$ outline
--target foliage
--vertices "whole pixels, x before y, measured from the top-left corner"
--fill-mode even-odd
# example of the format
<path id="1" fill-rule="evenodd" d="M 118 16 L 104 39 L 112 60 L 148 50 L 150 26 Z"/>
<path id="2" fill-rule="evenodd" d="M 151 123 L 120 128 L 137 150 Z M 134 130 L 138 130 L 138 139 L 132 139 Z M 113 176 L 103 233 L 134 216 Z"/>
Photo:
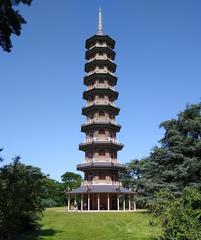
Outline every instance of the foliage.
<path id="1" fill-rule="evenodd" d="M 71 172 L 68 172 L 64 173 L 61 177 L 62 183 L 63 181 L 65 188 L 65 189 L 72 190 L 78 188 L 80 185 L 82 180 L 82 176 L 79 174 L 78 174 Z"/>
<path id="2" fill-rule="evenodd" d="M 201 240 L 201 192 L 196 189 L 192 188 L 186 188 L 182 194 L 182 195 L 176 197 L 175 194 L 171 193 L 168 191 L 162 191 L 156 194 L 156 199 L 150 204 L 150 208 L 152 212 L 154 217 L 156 217 L 158 223 L 161 225 L 162 229 L 161 239 L 168 240 L 176 239 L 179 240 Z"/>
<path id="3" fill-rule="evenodd" d="M 44 183 L 45 189 L 46 187 L 46 192 L 45 199 L 43 199 L 43 203 L 44 207 L 50 207 L 63 206 L 64 204 L 64 185 L 61 183 L 53 179 L 47 178 L 46 178 Z"/>
<path id="4" fill-rule="evenodd" d="M 39 236 L 35 239 L 52 240 L 61 240 L 67 239 L 72 240 L 76 240 L 80 239 L 85 240 L 113 240 L 111 239 L 120 240 L 133 240 L 137 239 L 144 240 L 151 240 L 155 239 L 160 233 L 160 228 L 155 226 L 150 226 L 149 221 L 151 220 L 151 216 L 146 212 L 136 212 L 135 214 L 127 212 L 122 213 L 122 212 L 117 213 L 111 212 L 106 213 L 104 212 L 97 213 L 93 213 L 66 212 L 64 208 L 52 208 L 46 210 L 43 217 L 41 222 L 42 228 L 39 232 Z M 19 240 L 32 239 L 29 235 L 27 238 L 23 238 Z"/>
<path id="5" fill-rule="evenodd" d="M 16 157 L 11 164 L 4 166 L 0 168 L 0 229 L 0 235 L 2 239 L 14 239 L 14 235 L 18 232 L 33 229 L 37 227 L 38 225 L 37 221 L 40 219 L 42 212 L 44 208 L 42 204 L 42 199 L 44 196 L 45 189 L 44 188 L 44 182 L 45 176 L 41 172 L 39 168 L 27 165 L 22 164 L 19 157 Z"/>
<path id="6" fill-rule="evenodd" d="M 46 191 L 45 198 L 43 199 L 43 203 L 44 207 L 49 207 L 64 206 L 66 203 L 66 197 L 65 193 L 67 189 L 69 191 L 79 187 L 81 183 L 82 179 L 81 175 L 73 173 L 74 172 L 66 172 L 61 176 L 62 182 L 59 182 L 53 179 L 49 178 L 49 177 L 45 179 L 45 184 L 44 184 Z"/>
<path id="7" fill-rule="evenodd" d="M 11 36 L 11 34 L 14 34 L 18 36 L 21 34 L 21 26 L 26 23 L 25 19 L 20 15 L 19 11 L 14 9 L 14 7 L 19 5 L 21 3 L 27 5 L 31 5 L 32 0 L 0 0 L 0 47 L 1 45 L 4 51 L 10 52 L 12 47 Z"/>
<path id="8" fill-rule="evenodd" d="M 186 186 L 194 186 L 201 189 L 201 103 L 196 104 L 187 105 L 186 109 L 182 112 L 179 113 L 177 118 L 161 123 L 160 127 L 165 129 L 164 137 L 160 141 L 160 146 L 153 147 L 152 151 L 148 157 L 141 160 L 134 160 L 127 164 L 127 170 L 124 174 L 123 181 L 124 185 L 129 187 L 134 186 L 139 189 L 140 203 L 143 206 L 153 198 L 153 194 L 163 189 L 167 189 L 176 193 L 181 193 Z"/>
<path id="9" fill-rule="evenodd" d="M 2 156 L 1 158 L 0 156 L 0 162 L 4 161 L 3 160 Z M 3 148 L 0 148 L 0 152 L 3 151 Z"/>

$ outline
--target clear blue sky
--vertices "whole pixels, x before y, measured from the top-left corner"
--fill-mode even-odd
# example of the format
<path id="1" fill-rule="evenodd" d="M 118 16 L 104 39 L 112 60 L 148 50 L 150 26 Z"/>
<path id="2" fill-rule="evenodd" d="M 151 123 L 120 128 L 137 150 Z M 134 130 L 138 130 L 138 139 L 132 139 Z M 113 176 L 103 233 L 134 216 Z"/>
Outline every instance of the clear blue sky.
<path id="1" fill-rule="evenodd" d="M 0 116 L 0 147 L 4 147 L 3 155 L 6 164 L 14 155 L 20 155 L 24 163 L 39 166 L 44 173 L 49 173 L 51 177 L 59 180 L 60 176 L 66 171 L 76 171 L 76 165 L 83 161 L 84 154 L 78 150 L 78 144 L 84 140 L 84 134 L 80 132 L 80 125 L 86 120 L 81 114 L 81 107 L 85 104 L 82 100 L 84 69 L 85 40 L 96 32 L 97 26 L 98 8 L 101 4 L 103 11 L 103 22 L 104 32 L 116 40 L 116 57 L 119 95 L 118 104 L 121 110 L 117 120 L 122 125 L 122 129 L 118 136 L 119 140 L 126 145 L 119 155 L 119 159 L 124 163 L 136 158 L 141 158 L 149 154 L 151 149 L 162 136 L 164 130 L 157 128 L 162 121 L 175 117 L 177 113 L 185 108 L 186 103 L 199 103 L 201 95 L 201 0 L 151 0 L 128 0 L 122 1 L 106 0 L 40 1 L 35 0 L 31 7 L 21 7 L 22 15 L 27 19 L 27 24 L 23 26 L 22 35 L 18 37 L 13 37 L 13 46 L 12 53 L 7 53 L 0 50 L 0 84 L 1 88 L 0 101 L 1 105 Z"/>

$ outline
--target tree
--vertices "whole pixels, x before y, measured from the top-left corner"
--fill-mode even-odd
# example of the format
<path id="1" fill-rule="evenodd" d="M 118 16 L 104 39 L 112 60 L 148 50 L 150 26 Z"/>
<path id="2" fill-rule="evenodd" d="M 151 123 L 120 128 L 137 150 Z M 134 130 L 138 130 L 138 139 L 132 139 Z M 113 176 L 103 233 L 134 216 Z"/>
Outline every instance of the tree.
<path id="1" fill-rule="evenodd" d="M 50 207 L 63 206 L 65 201 L 64 200 L 64 195 L 63 193 L 65 188 L 63 183 L 61 183 L 55 180 L 48 177 L 46 177 L 44 185 L 45 183 L 46 192 L 45 199 L 43 199 L 43 205 L 46 207 Z"/>
<path id="2" fill-rule="evenodd" d="M 167 189 L 180 195 L 186 186 L 194 186 L 201 190 L 201 103 L 197 104 L 187 105 L 185 110 L 179 113 L 176 119 L 171 119 L 160 124 L 160 127 L 163 127 L 165 131 L 164 136 L 160 141 L 160 145 L 153 148 L 149 156 L 141 160 L 133 161 L 127 164 L 127 174 L 129 177 L 126 184 L 131 184 L 136 185 L 139 189 L 139 198 L 143 204 L 152 199 L 154 192 L 158 192 L 162 189 Z"/>
<path id="3" fill-rule="evenodd" d="M 169 240 L 175 239 L 180 240 L 201 240 L 201 192 L 194 188 L 185 188 L 181 196 L 176 196 L 168 191 L 161 191 L 155 195 L 156 198 L 149 206 L 152 213 L 156 220 L 156 223 L 160 224 L 162 228 L 162 233 L 160 239 Z"/>
<path id="4" fill-rule="evenodd" d="M 69 188 L 67 189 L 72 190 L 78 188 L 80 185 L 82 180 L 82 176 L 78 174 L 71 172 L 68 172 L 64 173 L 61 177 L 62 181 L 64 184 L 65 188 Z"/>
<path id="5" fill-rule="evenodd" d="M 2 156 L 1 158 L 0 156 L 0 162 L 4 161 L 3 160 Z M 3 148 L 0 148 L 0 152 L 4 151 L 3 150 Z"/>
<path id="6" fill-rule="evenodd" d="M 19 157 L 15 157 L 13 162 L 0 168 L 0 236 L 4 239 L 13 239 L 16 234 L 22 231 L 34 229 L 38 226 L 38 222 L 44 209 L 42 202 L 45 193 L 44 182 L 46 176 L 41 172 L 39 168 L 27 165 L 21 163 Z"/>
<path id="7" fill-rule="evenodd" d="M 26 23 L 25 19 L 20 15 L 19 11 L 14 9 L 14 7 L 19 5 L 21 3 L 30 6 L 32 2 L 32 0 L 0 0 L 0 45 L 5 51 L 10 52 L 12 47 L 11 36 L 13 34 L 19 36 L 21 33 L 22 24 Z"/>

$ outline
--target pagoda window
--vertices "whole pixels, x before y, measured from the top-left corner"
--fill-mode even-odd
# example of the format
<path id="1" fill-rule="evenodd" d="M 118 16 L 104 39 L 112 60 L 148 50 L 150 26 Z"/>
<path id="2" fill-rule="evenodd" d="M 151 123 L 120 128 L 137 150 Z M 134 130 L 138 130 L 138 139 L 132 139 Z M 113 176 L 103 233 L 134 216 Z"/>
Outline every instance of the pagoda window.
<path id="1" fill-rule="evenodd" d="M 110 119 L 113 119 L 114 117 L 114 115 L 110 114 L 109 115 Z"/>
<path id="2" fill-rule="evenodd" d="M 99 131 L 99 135 L 104 135 L 105 134 L 105 130 L 104 129 L 100 129 Z"/>
<path id="3" fill-rule="evenodd" d="M 99 150 L 99 156 L 105 156 L 105 150 Z"/>
<path id="4" fill-rule="evenodd" d="M 99 116 L 105 116 L 105 113 L 102 111 L 100 111 L 99 114 Z"/>
<path id="5" fill-rule="evenodd" d="M 87 154 L 88 158 L 92 158 L 93 156 L 93 152 L 88 152 Z"/>
<path id="6" fill-rule="evenodd" d="M 100 180 L 105 180 L 106 178 L 106 176 L 101 174 L 99 177 Z"/>
<path id="7" fill-rule="evenodd" d="M 104 80 L 99 80 L 99 83 L 104 83 Z"/>

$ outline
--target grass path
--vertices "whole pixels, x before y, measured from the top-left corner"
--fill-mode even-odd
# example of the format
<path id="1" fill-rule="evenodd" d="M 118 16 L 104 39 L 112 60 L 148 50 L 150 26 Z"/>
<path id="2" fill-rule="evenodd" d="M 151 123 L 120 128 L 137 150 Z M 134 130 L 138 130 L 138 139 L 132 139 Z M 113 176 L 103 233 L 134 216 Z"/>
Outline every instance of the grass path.
<path id="1" fill-rule="evenodd" d="M 50 209 L 47 209 L 41 222 L 42 228 L 37 235 L 24 238 L 30 240 L 95 240 L 151 240 L 156 238 L 160 231 L 158 228 L 150 226 L 149 223 L 150 218 L 149 214 L 144 212 L 130 213 L 129 212 L 125 213 L 118 212 L 110 213 L 95 213 L 63 212 L 58 208 L 54 208 Z"/>

